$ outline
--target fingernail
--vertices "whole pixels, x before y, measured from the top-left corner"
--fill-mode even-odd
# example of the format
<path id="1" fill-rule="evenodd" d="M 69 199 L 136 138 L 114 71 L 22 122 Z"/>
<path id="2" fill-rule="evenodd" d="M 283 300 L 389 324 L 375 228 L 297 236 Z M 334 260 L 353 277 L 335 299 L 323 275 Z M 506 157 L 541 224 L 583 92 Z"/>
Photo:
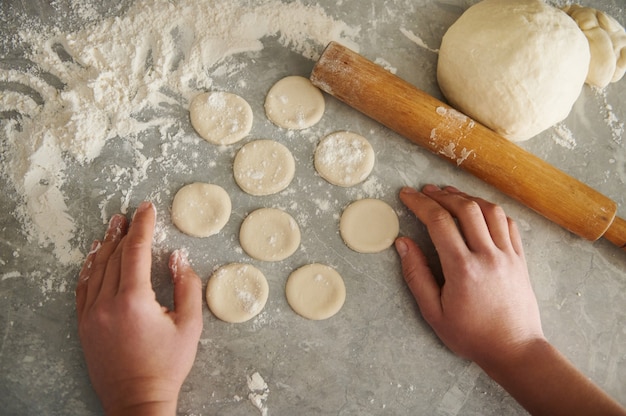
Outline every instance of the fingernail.
<path id="1" fill-rule="evenodd" d="M 106 232 L 105 239 L 111 236 L 115 236 L 121 233 L 121 227 L 125 217 L 120 214 L 116 214 L 110 219 L 108 227 Z"/>
<path id="2" fill-rule="evenodd" d="M 453 186 L 448 186 L 444 188 L 446 189 L 445 190 L 452 193 L 460 193 L 460 190 Z"/>
<path id="3" fill-rule="evenodd" d="M 437 186 L 432 184 L 428 184 L 423 187 L 423 191 L 427 193 L 430 193 L 440 191 L 440 188 Z"/>
<path id="4" fill-rule="evenodd" d="M 154 205 L 149 201 L 144 201 L 140 203 L 135 212 L 133 215 L 133 217 L 139 213 L 143 212 L 149 209 L 150 208 L 154 210 L 156 215 L 156 209 Z"/>
<path id="5" fill-rule="evenodd" d="M 175 282 L 182 278 L 182 276 L 179 272 L 178 268 L 181 266 L 186 267 L 189 263 L 186 249 L 178 249 L 173 251 L 171 255 L 170 264 L 170 269 L 171 273 L 172 281 Z"/>
<path id="6" fill-rule="evenodd" d="M 183 249 L 176 249 L 175 253 L 177 257 L 177 262 L 182 265 L 186 265 L 189 264 L 188 255 L 187 250 Z"/>
<path id="7" fill-rule="evenodd" d="M 396 239 L 395 244 L 396 249 L 401 259 L 405 257 L 405 256 L 408 252 L 408 248 L 409 249 L 407 244 L 403 239 L 399 238 L 400 239 Z"/>
<path id="8" fill-rule="evenodd" d="M 408 194 L 417 194 L 418 192 L 415 188 L 409 187 L 404 187 L 401 189 L 401 193 Z"/>
<path id="9" fill-rule="evenodd" d="M 90 255 L 94 254 L 100 249 L 101 245 L 100 241 L 96 240 L 92 243 L 92 244 L 88 253 L 88 255 Z"/>

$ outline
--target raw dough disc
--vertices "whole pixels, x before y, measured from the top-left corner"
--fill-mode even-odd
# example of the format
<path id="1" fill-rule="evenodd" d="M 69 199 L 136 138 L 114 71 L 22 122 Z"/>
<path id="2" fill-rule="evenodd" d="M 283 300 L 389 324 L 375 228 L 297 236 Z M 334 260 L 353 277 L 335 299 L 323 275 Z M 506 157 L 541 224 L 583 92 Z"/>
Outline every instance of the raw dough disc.
<path id="1" fill-rule="evenodd" d="M 352 203 L 346 208 L 342 214 L 339 227 L 341 236 L 348 247 L 355 251 L 362 253 L 376 253 L 386 249 L 392 245 L 399 232 L 399 223 L 398 218 L 392 207 L 380 200 L 376 199 L 363 199 Z"/>
<path id="2" fill-rule="evenodd" d="M 354 133 L 342 131 L 330 134 L 320 141 L 315 152 L 314 159 L 315 168 L 322 177 L 332 184 L 345 187 L 349 187 L 357 184 L 366 179 L 373 169 L 375 158 L 374 150 L 368 141 L 363 137 Z"/>
<path id="3" fill-rule="evenodd" d="M 250 265 L 238 263 L 232 263 L 221 267 L 213 273 L 207 284 L 206 299 L 208 306 L 213 314 L 218 318 L 226 322 L 235 323 L 245 322 L 260 313 L 264 307 L 268 298 L 269 290 L 267 280 L 260 270 Z"/>
<path id="4" fill-rule="evenodd" d="M 325 107 L 325 103 L 323 95 L 319 89 L 314 86 L 309 79 L 299 76 L 290 76 L 282 79 L 272 86 L 267 95 L 265 102 L 265 109 L 267 117 L 275 124 L 281 127 L 289 129 L 304 129 L 312 126 L 318 122 L 323 115 Z"/>
<path id="5" fill-rule="evenodd" d="M 287 187 L 293 178 L 295 171 L 295 161 L 289 149 L 283 145 L 273 140 L 256 140 L 245 145 L 238 152 L 235 158 L 233 166 L 234 176 L 237 183 L 246 193 L 257 196 L 270 195 L 281 191 Z"/>
<path id="6" fill-rule="evenodd" d="M 236 142 L 246 137 L 252 128 L 253 114 L 250 105 L 241 97 L 232 93 L 220 92 L 206 92 L 198 95 L 192 99 L 190 106 L 190 114 L 191 124 L 200 136 L 210 143 L 220 145 L 228 145 Z"/>
<path id="7" fill-rule="evenodd" d="M 249 214 L 244 220 L 240 229 L 240 243 L 245 252 L 252 257 L 258 260 L 269 261 L 278 261 L 283 260 L 288 257 L 296 251 L 300 243 L 301 237 L 300 230 L 295 220 L 288 214 L 280 209 L 272 208 L 261 208 Z"/>
<path id="8" fill-rule="evenodd" d="M 196 237 L 207 237 L 218 233 L 228 221 L 231 213 L 231 201 L 229 196 L 223 188 L 217 185 L 204 183 L 192 183 L 181 188 L 176 194 L 173 201 L 171 214 L 173 222 L 179 230 L 189 235 Z"/>
<path id="9" fill-rule="evenodd" d="M 306 318 L 314 320 L 321 320 L 329 318 L 336 314 L 340 310 L 344 303 L 346 295 L 346 290 L 342 277 L 332 268 L 323 264 L 316 263 L 304 266 L 294 271 L 289 277 L 286 286 L 286 295 L 288 303 L 295 312 Z"/>

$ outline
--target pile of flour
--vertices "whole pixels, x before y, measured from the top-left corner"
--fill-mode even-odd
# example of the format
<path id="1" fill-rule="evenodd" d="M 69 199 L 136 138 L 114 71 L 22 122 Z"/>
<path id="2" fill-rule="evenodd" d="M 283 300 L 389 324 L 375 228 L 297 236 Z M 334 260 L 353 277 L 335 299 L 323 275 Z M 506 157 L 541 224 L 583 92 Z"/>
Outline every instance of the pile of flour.
<path id="1" fill-rule="evenodd" d="M 265 1 L 255 6 L 246 1 L 216 0 L 209 6 L 201 0 L 138 0 L 124 15 L 94 22 L 81 30 L 69 33 L 58 30 L 42 31 L 24 27 L 14 39 L 30 47 L 29 58 L 37 69 L 0 69 L 0 82 L 12 87 L 0 93 L 0 112 L 20 115 L 0 122 L 5 138 L 1 170 L 18 193 L 19 205 L 16 213 L 28 238 L 42 246 L 52 246 L 55 255 L 62 264 L 75 264 L 82 260 L 81 250 L 71 244 L 76 232 L 75 220 L 69 214 L 63 186 L 69 179 L 66 174 L 68 162 L 87 165 L 94 161 L 109 140 L 122 138 L 139 147 L 141 143 L 135 138 L 143 131 L 156 128 L 165 133 L 180 122 L 174 115 L 147 119 L 140 115 L 169 106 L 185 106 L 199 90 L 210 90 L 212 86 L 211 72 L 230 55 L 263 49 L 264 37 L 276 36 L 281 45 L 310 59 L 316 59 L 322 46 L 331 41 L 338 41 L 358 50 L 354 40 L 360 30 L 330 17 L 320 6 L 306 6 L 299 2 Z M 132 181 L 144 181 L 150 160 L 138 160 Z M 83 14 L 91 10 L 84 0 L 72 6 Z"/>

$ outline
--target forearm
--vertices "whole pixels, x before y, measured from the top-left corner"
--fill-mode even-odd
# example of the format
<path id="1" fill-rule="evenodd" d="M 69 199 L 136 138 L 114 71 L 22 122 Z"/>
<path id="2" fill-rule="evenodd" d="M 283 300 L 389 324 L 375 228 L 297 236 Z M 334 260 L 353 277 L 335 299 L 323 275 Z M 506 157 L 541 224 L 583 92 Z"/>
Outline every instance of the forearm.
<path id="1" fill-rule="evenodd" d="M 617 415 L 622 416 L 626 415 L 626 410 L 622 407 L 580 372 L 555 348 L 544 340 L 535 340 L 507 357 L 491 357 L 483 359 L 477 362 L 482 368 L 489 375 L 505 389 L 527 410 L 534 415 Z"/>

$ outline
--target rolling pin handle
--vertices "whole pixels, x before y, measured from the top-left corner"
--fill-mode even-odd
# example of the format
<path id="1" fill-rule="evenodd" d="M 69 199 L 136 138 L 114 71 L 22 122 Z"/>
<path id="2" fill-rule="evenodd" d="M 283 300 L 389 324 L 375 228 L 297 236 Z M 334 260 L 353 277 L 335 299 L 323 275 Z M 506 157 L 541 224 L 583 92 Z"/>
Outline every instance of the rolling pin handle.
<path id="1" fill-rule="evenodd" d="M 619 217 L 615 217 L 613 221 L 603 236 L 606 239 L 624 251 L 626 251 L 626 220 Z"/>

